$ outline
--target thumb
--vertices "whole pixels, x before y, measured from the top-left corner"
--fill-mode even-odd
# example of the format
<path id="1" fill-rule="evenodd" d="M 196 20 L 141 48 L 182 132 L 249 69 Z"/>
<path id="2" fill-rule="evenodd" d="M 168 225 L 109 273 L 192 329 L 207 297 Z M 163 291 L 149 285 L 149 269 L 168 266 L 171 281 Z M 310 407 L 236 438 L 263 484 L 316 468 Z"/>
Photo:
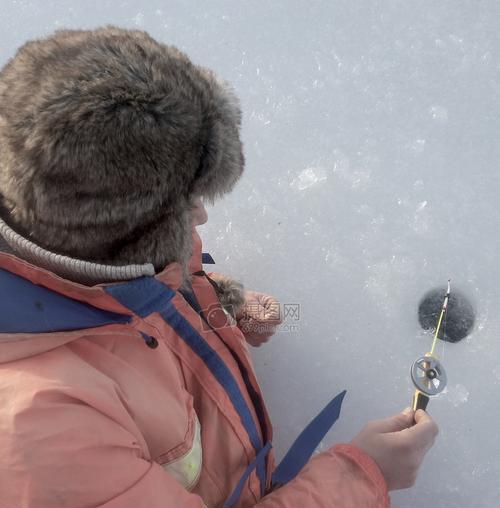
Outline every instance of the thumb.
<path id="1" fill-rule="evenodd" d="M 422 410 L 418 410 L 415 414 L 415 425 L 407 429 L 404 429 L 404 433 L 407 439 L 414 443 L 418 444 L 422 449 L 427 450 L 433 445 L 435 439 L 439 432 L 438 426 L 426 412 Z"/>
<path id="2" fill-rule="evenodd" d="M 373 422 L 372 427 L 376 432 L 382 433 L 386 433 L 397 432 L 406 429 L 410 427 L 414 424 L 414 413 L 411 408 L 407 408 L 402 412 L 394 415 L 385 419 L 380 420 Z"/>
<path id="3" fill-rule="evenodd" d="M 414 414 L 415 424 L 411 429 L 408 429 L 409 432 L 416 435 L 420 435 L 429 439 L 436 437 L 439 431 L 437 424 L 434 421 L 428 414 L 428 413 L 422 410 L 419 410 Z"/>
<path id="4" fill-rule="evenodd" d="M 417 410 L 414 417 L 415 421 L 416 424 L 429 423 L 433 422 L 433 421 L 427 412 L 423 410 L 419 409 L 420 410 Z"/>

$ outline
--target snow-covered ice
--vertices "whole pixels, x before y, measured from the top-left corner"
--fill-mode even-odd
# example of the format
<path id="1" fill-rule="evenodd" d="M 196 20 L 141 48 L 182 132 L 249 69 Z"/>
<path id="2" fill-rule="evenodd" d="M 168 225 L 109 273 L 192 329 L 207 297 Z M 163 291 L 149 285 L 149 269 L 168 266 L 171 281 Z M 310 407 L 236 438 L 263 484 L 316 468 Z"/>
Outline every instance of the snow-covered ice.
<path id="1" fill-rule="evenodd" d="M 299 319 L 253 355 L 275 426 L 275 446 L 280 456 L 311 417 L 337 392 L 348 389 L 341 419 L 320 446 L 324 449 L 336 441 L 347 441 L 367 420 L 395 413 L 410 404 L 413 389 L 408 376 L 411 363 L 428 350 L 432 338 L 418 327 L 417 309 L 420 298 L 428 289 L 445 284 L 449 276 L 476 308 L 476 328 L 468 338 L 457 344 L 440 345 L 438 352 L 448 372 L 449 388 L 428 406 L 442 429 L 436 444 L 427 457 L 415 488 L 392 494 L 394 508 L 407 508 L 430 504 L 434 508 L 495 508 L 500 497 L 500 441 L 497 436 L 500 413 L 499 260 L 500 130 L 500 3 L 496 0 L 471 1 L 335 0 L 215 1 L 134 0 L 45 1 L 0 0 L 0 61 L 5 62 L 22 42 L 61 27 L 93 27 L 110 23 L 147 30 L 156 38 L 184 49 L 196 62 L 212 68 L 234 85 L 243 103 L 247 172 L 233 194 L 210 210 L 210 223 L 202 229 L 206 248 L 218 262 L 217 269 L 240 277 L 249 287 L 274 293 L 283 303 L 300 305 Z"/>

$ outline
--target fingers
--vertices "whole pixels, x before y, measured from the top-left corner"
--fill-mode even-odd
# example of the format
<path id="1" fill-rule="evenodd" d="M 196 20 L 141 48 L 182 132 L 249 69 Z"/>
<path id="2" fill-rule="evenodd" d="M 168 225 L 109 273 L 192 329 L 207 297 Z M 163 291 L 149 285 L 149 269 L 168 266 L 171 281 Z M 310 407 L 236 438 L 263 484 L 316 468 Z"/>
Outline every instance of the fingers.
<path id="1" fill-rule="evenodd" d="M 281 319 L 280 305 L 278 301 L 273 297 L 269 295 L 263 294 L 261 293 L 259 296 L 259 302 L 265 310 L 265 319 L 270 322 L 274 322 L 279 324 L 282 320 Z"/>
<path id="2" fill-rule="evenodd" d="M 410 408 L 403 412 L 382 420 L 369 422 L 353 440 L 352 443 L 372 457 L 379 466 L 390 490 L 395 490 L 409 487 L 414 485 L 417 474 L 425 455 L 433 443 L 438 431 L 437 425 L 428 414 L 421 410 L 415 412 Z"/>
<path id="3" fill-rule="evenodd" d="M 412 426 L 414 422 L 414 415 L 411 409 L 409 411 L 405 409 L 405 412 L 399 413 L 388 418 L 371 422 L 369 424 L 373 431 L 380 433 L 389 433 L 401 431 L 408 428 Z"/>
<path id="4" fill-rule="evenodd" d="M 248 316 L 258 321 L 266 321 L 280 323 L 281 319 L 280 305 L 278 301 L 273 297 L 264 293 L 247 290 L 245 294 L 245 305 L 243 311 L 243 315 Z"/>
<path id="5" fill-rule="evenodd" d="M 424 410 L 418 410 L 414 415 L 415 424 L 410 428 L 404 430 L 405 437 L 416 445 L 426 449 L 430 448 L 433 444 L 439 432 L 438 426 L 430 416 Z"/>

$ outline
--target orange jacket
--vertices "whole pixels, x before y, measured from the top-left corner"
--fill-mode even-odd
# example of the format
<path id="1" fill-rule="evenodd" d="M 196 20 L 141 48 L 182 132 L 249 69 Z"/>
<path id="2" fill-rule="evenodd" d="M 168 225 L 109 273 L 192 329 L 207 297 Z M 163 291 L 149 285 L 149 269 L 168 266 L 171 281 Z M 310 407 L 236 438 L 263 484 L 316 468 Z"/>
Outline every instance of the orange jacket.
<path id="1" fill-rule="evenodd" d="M 136 312 L 127 308 L 113 292 L 113 283 L 89 287 L 68 281 L 8 254 L 0 254 L 0 273 L 44 291 L 71 299 L 77 312 L 80 307 L 92 318 L 92 312 L 109 312 L 125 316 L 129 322 L 73 330 L 32 332 L 27 330 L 5 332 L 1 325 L 7 321 L 0 302 L 0 508 L 219 508 L 230 495 L 248 465 L 255 456 L 255 447 L 233 403 L 206 363 L 158 312 L 148 312 L 147 305 Z M 343 443 L 316 455 L 295 479 L 284 486 L 262 496 L 258 473 L 254 471 L 246 482 L 237 506 L 267 508 L 307 508 L 342 507 L 387 508 L 389 501 L 385 481 L 373 460 L 355 447 Z M 178 290 L 181 282 L 181 267 L 174 262 L 154 278 L 153 283 L 168 286 L 171 291 L 170 310 L 189 324 L 224 364 L 249 410 L 248 417 L 262 442 L 272 439 L 271 425 L 265 407 L 256 408 L 256 399 L 262 400 L 243 335 L 237 327 L 228 325 L 213 288 L 201 271 L 201 243 L 197 240 L 191 266 L 193 288 L 201 307 L 212 311 L 211 325 L 217 318 L 223 323 L 216 333 L 205 325 Z M 41 301 L 23 299 L 13 293 L 14 302 L 33 312 L 50 328 L 50 314 Z M 272 452 L 267 459 L 266 486 L 268 491 L 274 462 Z M 153 337 L 158 342 L 157 348 L 147 347 L 145 340 Z"/>

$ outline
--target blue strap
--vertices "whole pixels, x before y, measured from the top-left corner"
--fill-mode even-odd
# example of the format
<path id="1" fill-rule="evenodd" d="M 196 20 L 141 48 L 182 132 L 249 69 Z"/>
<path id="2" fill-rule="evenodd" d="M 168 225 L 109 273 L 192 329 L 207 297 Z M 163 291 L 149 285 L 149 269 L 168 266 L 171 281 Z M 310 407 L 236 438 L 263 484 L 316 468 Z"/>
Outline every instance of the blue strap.
<path id="1" fill-rule="evenodd" d="M 205 322 L 206 326 L 214 332 L 228 349 L 237 364 L 243 379 L 246 388 L 255 409 L 264 440 L 266 443 L 268 438 L 263 402 L 261 398 L 254 388 L 250 380 L 249 373 L 234 350 L 228 346 L 226 342 L 217 329 L 213 328 L 205 316 L 191 285 L 187 290 L 179 290 L 189 304 Z M 266 477 L 267 466 L 266 461 L 257 464 L 257 472 L 259 477 Z M 205 276 L 210 283 L 209 277 L 205 275 Z M 264 496 L 264 490 L 260 493 Z"/>
<path id="2" fill-rule="evenodd" d="M 239 357 L 232 348 L 228 346 L 226 342 L 217 329 L 213 328 L 207 319 L 201 306 L 198 300 L 191 284 L 189 284 L 187 289 L 178 289 L 184 298 L 192 308 L 203 320 L 207 327 L 213 331 L 225 345 L 238 365 L 240 371 L 244 382 L 256 411 L 264 438 L 265 443 L 267 440 L 267 433 L 265 413 L 262 399 L 251 383 L 249 374 Z M 210 282 L 209 277 L 205 275 L 206 279 Z"/>
<path id="3" fill-rule="evenodd" d="M 272 477 L 272 488 L 277 488 L 287 483 L 298 475 L 309 459 L 323 438 L 337 420 L 340 414 L 342 404 L 346 391 L 344 390 L 331 401 L 310 423 L 302 432 L 291 447 L 281 462 L 275 470 Z M 249 464 L 231 495 L 222 507 L 225 508 L 233 508 L 236 504 L 240 497 L 244 486 L 248 478 L 254 469 L 258 468 L 259 464 L 265 464 L 266 457 L 272 447 L 269 441 L 266 446 L 259 452 L 254 460 Z"/>
<path id="4" fill-rule="evenodd" d="M 177 310 L 170 302 L 164 310 L 160 312 L 165 321 L 175 330 L 178 335 L 203 361 L 224 389 L 229 397 L 248 435 L 256 454 L 262 450 L 263 445 L 255 423 L 248 406 L 232 373 L 221 358 L 215 351 L 192 326 Z M 265 493 L 266 481 L 266 472 L 264 467 L 257 463 L 257 471 L 261 486 L 261 493 Z"/>
<path id="5" fill-rule="evenodd" d="M 272 447 L 272 445 L 269 441 L 260 451 L 256 456 L 252 462 L 248 465 L 245 471 L 238 482 L 230 497 L 227 499 L 222 508 L 233 508 L 236 504 L 241 496 L 241 494 L 246 482 L 254 469 L 258 469 L 259 464 L 265 466 L 265 461 L 268 454 Z"/>
<path id="6" fill-rule="evenodd" d="M 0 300 L 1 304 L 0 321 L 0 333 L 47 333 L 99 327 L 110 324 L 129 323 L 132 317 L 99 309 L 90 305 L 57 293 L 47 288 L 37 285 L 26 279 L 4 269 L 0 269 Z"/>
<path id="7" fill-rule="evenodd" d="M 211 255 L 208 253 L 202 253 L 202 264 L 215 264 L 215 262 Z"/>
<path id="8" fill-rule="evenodd" d="M 321 441 L 339 417 L 342 404 L 346 391 L 344 390 L 331 401 L 308 425 L 302 432 L 293 444 L 273 473 L 272 482 L 273 487 L 278 487 L 287 483 L 295 477 L 301 470 L 307 462 Z"/>

